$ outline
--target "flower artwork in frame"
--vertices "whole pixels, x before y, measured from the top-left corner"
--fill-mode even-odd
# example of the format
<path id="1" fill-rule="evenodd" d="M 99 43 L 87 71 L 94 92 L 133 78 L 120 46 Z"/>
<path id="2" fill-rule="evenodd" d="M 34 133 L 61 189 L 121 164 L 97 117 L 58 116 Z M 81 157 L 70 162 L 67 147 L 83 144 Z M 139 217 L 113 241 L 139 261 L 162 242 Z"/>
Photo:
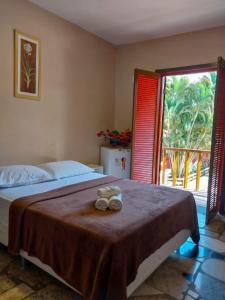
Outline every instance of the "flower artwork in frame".
<path id="1" fill-rule="evenodd" d="M 20 98 L 35 100 L 40 100 L 40 43 L 39 39 L 33 37 L 15 30 L 14 43 L 14 53 L 15 57 L 14 62 L 14 96 Z"/>

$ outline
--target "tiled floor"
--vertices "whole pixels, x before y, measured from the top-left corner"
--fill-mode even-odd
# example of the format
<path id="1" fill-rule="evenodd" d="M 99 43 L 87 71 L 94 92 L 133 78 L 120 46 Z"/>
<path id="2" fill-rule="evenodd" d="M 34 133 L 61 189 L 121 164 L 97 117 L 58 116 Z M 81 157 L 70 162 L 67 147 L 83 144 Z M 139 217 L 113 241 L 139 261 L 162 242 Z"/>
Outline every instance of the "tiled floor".
<path id="1" fill-rule="evenodd" d="M 225 225 L 222 221 L 216 220 L 209 226 L 204 226 L 204 209 L 199 207 L 198 212 L 199 223 L 201 234 L 201 240 L 199 248 L 189 240 L 184 244 L 163 263 L 128 300 L 153 300 L 174 299 L 191 300 L 195 299 L 216 300 L 225 300 Z M 31 300 L 82 300 L 82 298 L 65 286 L 34 266 L 30 266 L 26 271 L 22 271 L 18 260 L 8 255 L 7 251 L 4 247 L 0 247 L 0 300 L 18 300 L 22 299 Z"/>

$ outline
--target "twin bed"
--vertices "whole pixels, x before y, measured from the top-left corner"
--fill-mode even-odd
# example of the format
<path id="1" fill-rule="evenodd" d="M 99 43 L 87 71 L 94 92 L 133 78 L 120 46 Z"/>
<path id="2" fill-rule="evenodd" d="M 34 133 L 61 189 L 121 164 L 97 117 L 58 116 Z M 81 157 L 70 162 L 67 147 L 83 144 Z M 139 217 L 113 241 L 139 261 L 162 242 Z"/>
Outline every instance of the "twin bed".
<path id="1" fill-rule="evenodd" d="M 93 172 L 85 174 L 29 185 L 0 189 L 0 242 L 9 248 L 11 253 L 20 255 L 65 283 L 82 295 L 86 300 L 123 300 L 130 296 L 133 292 L 168 256 L 172 251 L 176 249 L 190 236 L 198 244 L 199 236 L 195 202 L 192 194 L 188 192 L 127 180 L 106 176 Z M 94 203 L 98 188 L 115 184 L 122 189 L 124 205 L 122 210 L 118 212 L 108 211 L 104 212 L 95 210 Z"/>

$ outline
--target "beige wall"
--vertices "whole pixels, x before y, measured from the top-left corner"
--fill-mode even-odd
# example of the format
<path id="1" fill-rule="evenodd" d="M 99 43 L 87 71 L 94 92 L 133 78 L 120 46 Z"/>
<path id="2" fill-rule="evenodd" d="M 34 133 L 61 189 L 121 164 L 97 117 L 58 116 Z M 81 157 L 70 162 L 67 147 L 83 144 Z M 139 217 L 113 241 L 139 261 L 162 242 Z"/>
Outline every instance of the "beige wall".
<path id="1" fill-rule="evenodd" d="M 225 27 L 198 32 L 179 35 L 167 38 L 128 45 L 120 46 L 116 49 L 110 44 L 72 24 L 36 6 L 25 0 L 0 0 L 0 35 L 1 39 L 0 64 L 0 165 L 12 163 L 34 163 L 54 159 L 74 159 L 86 162 L 97 162 L 99 153 L 98 144 L 96 133 L 100 129 L 116 127 L 120 129 L 131 128 L 133 92 L 133 74 L 134 68 L 140 68 L 148 70 L 205 63 L 216 61 L 217 56 L 225 56 Z M 42 43 L 42 94 L 41 101 L 22 100 L 13 97 L 13 32 L 14 28 L 40 38 Z"/>
<path id="2" fill-rule="evenodd" d="M 101 129 L 113 126 L 114 110 L 114 82 L 115 50 L 113 46 L 85 31 L 51 14 L 24 0 L 0 0 L 0 35 L 1 39 L 0 60 L 0 165 L 12 163 L 27 163 L 44 161 L 50 159 L 73 159 L 94 162 L 98 161 L 98 151 L 96 132 Z M 13 32 L 14 28 L 40 38 L 42 43 L 42 94 L 41 101 L 22 100 L 13 97 Z"/>
<path id="3" fill-rule="evenodd" d="M 120 129 L 131 128 L 132 118 L 133 92 L 133 75 L 135 67 L 148 70 L 153 70 L 157 69 L 184 66 L 198 64 L 202 64 L 216 61 L 218 56 L 222 56 L 225 57 L 225 27 L 220 28 L 214 29 L 179 35 L 171 37 L 150 41 L 128 45 L 121 46 L 117 48 L 116 70 L 115 95 L 115 126 Z"/>

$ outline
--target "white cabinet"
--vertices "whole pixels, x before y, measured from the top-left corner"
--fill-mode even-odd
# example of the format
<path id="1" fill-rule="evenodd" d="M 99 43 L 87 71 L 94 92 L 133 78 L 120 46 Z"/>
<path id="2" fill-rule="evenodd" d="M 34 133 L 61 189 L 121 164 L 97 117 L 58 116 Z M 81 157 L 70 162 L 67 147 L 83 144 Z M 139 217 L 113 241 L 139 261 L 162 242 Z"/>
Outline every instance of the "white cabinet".
<path id="1" fill-rule="evenodd" d="M 103 165 L 104 169 L 104 174 L 122 178 L 130 178 L 130 174 L 131 154 L 131 150 L 126 148 L 119 148 L 101 147 L 101 165 Z"/>

